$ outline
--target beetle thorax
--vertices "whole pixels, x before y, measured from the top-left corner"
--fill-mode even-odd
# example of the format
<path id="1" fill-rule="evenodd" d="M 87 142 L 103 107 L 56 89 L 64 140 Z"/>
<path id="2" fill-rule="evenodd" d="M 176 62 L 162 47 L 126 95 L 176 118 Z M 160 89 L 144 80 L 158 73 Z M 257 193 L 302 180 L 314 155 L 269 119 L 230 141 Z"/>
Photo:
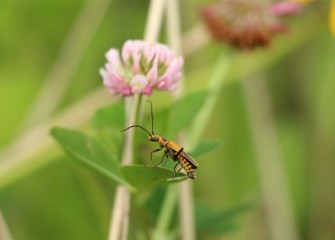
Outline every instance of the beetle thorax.
<path id="1" fill-rule="evenodd" d="M 168 141 L 161 135 L 155 134 L 151 134 L 153 135 L 148 136 L 147 140 L 150 141 L 154 142 L 158 142 L 161 145 L 163 145 L 167 143 Z"/>

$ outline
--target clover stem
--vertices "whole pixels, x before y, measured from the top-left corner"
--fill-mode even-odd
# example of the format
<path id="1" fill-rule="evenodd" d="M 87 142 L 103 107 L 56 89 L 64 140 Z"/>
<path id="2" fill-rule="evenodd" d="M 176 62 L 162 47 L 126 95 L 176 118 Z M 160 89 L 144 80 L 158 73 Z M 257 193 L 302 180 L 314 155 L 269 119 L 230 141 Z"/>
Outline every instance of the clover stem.
<path id="1" fill-rule="evenodd" d="M 112 218 L 109 233 L 109 239 L 112 240 L 127 239 L 128 232 L 130 200 L 130 194 L 129 189 L 121 185 L 117 187 L 116 192 L 114 204 L 112 212 Z M 157 40 L 159 32 L 161 25 L 162 18 L 165 6 L 166 0 L 152 0 L 149 7 L 149 10 L 144 37 L 144 41 L 154 42 Z M 125 143 L 123 151 L 122 160 L 123 165 L 127 164 L 131 164 L 133 160 L 133 153 L 132 149 L 134 136 L 134 131 L 127 131 L 125 138 Z M 136 114 L 140 105 L 140 95 L 135 95 L 132 104 L 130 108 L 126 101 L 127 110 L 126 113 L 126 118 L 127 126 L 133 125 L 135 124 Z"/>

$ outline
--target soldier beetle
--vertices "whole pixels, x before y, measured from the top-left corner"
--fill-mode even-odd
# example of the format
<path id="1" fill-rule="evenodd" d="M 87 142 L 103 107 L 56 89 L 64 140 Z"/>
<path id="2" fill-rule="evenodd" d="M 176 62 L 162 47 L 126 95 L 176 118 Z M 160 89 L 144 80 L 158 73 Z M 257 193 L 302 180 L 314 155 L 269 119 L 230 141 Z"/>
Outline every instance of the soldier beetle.
<path id="1" fill-rule="evenodd" d="M 153 153 L 158 152 L 164 149 L 164 153 L 161 161 L 157 164 L 155 166 L 165 162 L 169 157 L 176 163 L 174 167 L 174 173 L 172 177 L 173 179 L 177 173 L 182 169 L 184 169 L 187 175 L 191 179 L 196 179 L 195 171 L 198 167 L 197 162 L 188 154 L 184 150 L 184 148 L 179 145 L 174 141 L 168 140 L 161 135 L 155 134 L 153 128 L 153 109 L 151 101 L 147 100 L 150 104 L 151 110 L 152 132 L 150 133 L 147 129 L 140 125 L 134 125 L 130 126 L 120 131 L 122 132 L 135 127 L 140 128 L 148 134 L 147 141 L 156 142 L 158 143 L 159 147 L 151 152 L 150 157 L 151 155 L 151 161 L 153 161 Z M 177 170 L 178 165 L 181 167 Z"/>

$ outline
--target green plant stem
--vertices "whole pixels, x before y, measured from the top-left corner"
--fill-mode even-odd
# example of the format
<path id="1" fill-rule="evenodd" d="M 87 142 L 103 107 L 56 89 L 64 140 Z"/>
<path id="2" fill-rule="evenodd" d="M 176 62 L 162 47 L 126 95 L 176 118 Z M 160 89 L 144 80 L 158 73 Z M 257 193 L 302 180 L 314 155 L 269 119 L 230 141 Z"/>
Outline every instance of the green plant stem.
<path id="1" fill-rule="evenodd" d="M 153 239 L 165 239 L 167 238 L 168 228 L 175 209 L 176 202 L 178 194 L 178 186 L 175 184 L 173 184 L 167 188 L 167 190 L 161 210 L 154 232 Z"/>
<path id="2" fill-rule="evenodd" d="M 134 131 L 126 131 L 125 134 L 125 143 L 122 156 L 122 164 L 124 165 L 128 165 L 132 163 L 133 155 L 132 147 L 134 138 Z M 134 95 L 134 98 L 129 98 L 129 100 L 133 100 L 130 107 L 131 108 L 126 111 L 128 113 L 126 117 L 127 117 L 128 120 L 125 127 L 127 127 L 135 124 L 136 120 L 136 113 L 137 113 L 140 100 L 140 95 Z"/>
<path id="3" fill-rule="evenodd" d="M 197 145 L 200 139 L 203 132 L 208 124 L 208 121 L 214 109 L 217 100 L 220 94 L 222 88 L 222 84 L 228 71 L 230 64 L 227 56 L 221 56 L 217 62 L 214 69 L 208 85 L 208 89 L 209 93 L 204 104 L 195 118 L 188 135 L 188 140 L 187 149 L 193 149 Z M 179 204 L 181 213 L 181 223 L 183 227 L 182 237 L 186 240 L 191 240 L 196 239 L 196 233 L 194 224 L 194 220 L 193 211 L 194 213 L 192 183 L 188 181 L 180 183 L 180 200 Z"/>
<path id="4" fill-rule="evenodd" d="M 127 239 L 128 228 L 129 218 L 129 214 L 130 194 L 129 190 L 126 186 L 120 185 L 116 188 L 116 192 L 113 210 L 111 224 L 109 234 L 109 239 Z M 133 148 L 132 150 L 134 135 L 134 131 L 125 131 L 125 140 L 122 157 L 121 165 L 127 165 L 132 163 L 133 159 Z M 140 99 L 140 95 L 134 95 L 134 98 L 129 98 L 125 101 L 132 101 L 131 105 L 128 103 L 126 103 L 127 108 L 126 111 L 126 127 L 135 124 L 136 115 Z"/>
<path id="5" fill-rule="evenodd" d="M 166 3 L 167 0 L 151 0 L 150 4 L 149 9 L 144 37 L 145 40 L 151 42 L 155 42 L 157 41 L 160 30 L 162 23 L 162 19 Z"/>
<path id="6" fill-rule="evenodd" d="M 179 188 L 174 190 L 176 195 L 179 190 L 179 209 L 180 225 L 183 226 L 183 230 L 181 233 L 181 239 L 190 240 L 196 239 L 196 233 L 194 219 L 194 210 L 193 206 L 194 204 L 192 184 L 190 181 L 185 181 L 178 184 Z M 168 42 L 171 47 L 179 54 L 181 53 L 182 41 L 181 31 L 179 1 L 177 0 L 169 0 L 167 4 L 167 26 Z M 174 93 L 174 97 L 177 99 L 183 95 L 185 82 L 181 81 L 180 85 L 176 92 Z M 186 142 L 186 133 L 182 131 L 179 135 L 178 140 L 182 145 Z M 164 210 L 160 219 L 165 218 Z M 171 199 L 171 201 L 176 201 L 176 199 Z M 168 189 L 171 190 L 172 186 Z M 169 204 L 173 206 L 173 203 Z M 168 227 L 167 223 L 165 227 Z"/>
<path id="7" fill-rule="evenodd" d="M 118 186 L 116 192 L 109 235 L 109 240 L 117 240 L 122 239 L 126 240 L 128 235 L 129 216 L 130 202 L 130 194 L 129 189 L 123 186 Z M 157 40 L 161 24 L 163 12 L 165 6 L 166 0 L 152 0 L 149 7 L 149 10 L 144 38 L 146 41 L 153 42 Z M 134 131 L 127 131 L 125 138 L 125 144 L 123 149 L 122 162 L 123 165 L 130 164 L 132 163 L 133 155 L 132 149 L 134 136 Z M 136 121 L 135 120 L 138 109 L 141 104 L 140 99 L 140 95 L 135 95 L 132 105 L 130 110 L 126 111 L 127 126 L 134 125 Z M 129 109 L 129 103 L 128 105 L 126 101 L 126 105 Z"/>
<path id="8" fill-rule="evenodd" d="M 158 221 L 154 231 L 153 239 L 168 239 L 168 230 L 175 208 L 177 201 L 178 193 L 178 189 L 182 189 L 183 183 L 177 185 L 168 185 L 167 190 L 164 200 L 158 219 Z M 166 13 L 167 21 L 167 26 L 168 44 L 177 54 L 181 54 L 181 43 L 180 18 L 179 4 L 177 0 L 169 0 L 167 3 Z M 179 214 L 181 218 L 181 223 L 185 228 L 182 234 L 182 239 L 188 239 L 184 236 L 195 236 L 194 225 L 192 221 L 187 220 L 193 217 L 191 208 L 191 212 L 184 209 L 180 208 Z M 189 197 L 179 195 L 179 199 L 183 206 L 184 205 L 193 206 L 193 201 L 192 196 L 190 191 L 185 191 L 184 193 L 188 194 Z M 174 98 L 180 98 L 184 91 L 183 82 L 181 82 L 179 88 L 174 94 Z M 181 140 L 181 136 L 179 136 L 179 140 Z"/>
<path id="9" fill-rule="evenodd" d="M 179 1 L 177 0 L 169 0 L 167 3 L 166 13 L 167 21 L 167 29 L 168 43 L 171 47 L 176 53 L 180 54 L 182 49 L 181 48 L 182 39 L 181 32 L 180 14 Z"/>
<path id="10" fill-rule="evenodd" d="M 167 34 L 168 38 L 167 40 L 168 44 L 177 54 L 181 54 L 182 52 L 182 41 L 181 28 L 180 17 L 179 0 L 169 0 L 167 3 L 166 11 L 167 29 Z M 179 86 L 173 94 L 173 96 L 177 99 L 181 97 L 184 91 L 184 81 L 180 81 Z"/>
<path id="11" fill-rule="evenodd" d="M 209 81 L 207 91 L 208 89 L 208 95 L 202 107 L 197 115 L 194 120 L 189 132 L 189 143 L 188 148 L 193 149 L 198 144 L 202 134 L 209 122 L 209 120 L 212 115 L 212 113 L 215 109 L 215 105 L 220 95 L 223 83 L 228 73 L 229 69 L 231 65 L 230 59 L 231 59 L 230 55 L 222 54 L 219 58 L 216 63 Z"/>
<path id="12" fill-rule="evenodd" d="M 324 44 L 324 49 L 319 54 L 324 59 L 324 63 L 316 69 L 318 73 L 322 73 L 318 78 L 318 87 L 316 91 L 315 104 L 312 113 L 313 118 L 312 130 L 314 137 L 311 143 L 311 151 L 310 176 L 312 180 L 310 186 L 310 208 L 309 212 L 310 218 L 308 226 L 308 235 L 309 239 L 333 239 L 335 235 L 335 215 L 329 213 L 330 209 L 335 209 L 335 189 L 328 184 L 335 182 L 335 170 L 334 159 L 335 151 L 334 147 L 335 139 L 335 109 L 331 106 L 335 101 L 334 88 L 335 90 L 334 74 L 335 48 L 334 43 L 334 39 L 329 39 Z M 306 77 L 312 71 L 306 71 Z"/>
<path id="13" fill-rule="evenodd" d="M 215 103 L 220 95 L 220 90 L 230 65 L 229 56 L 221 55 L 214 67 L 213 73 L 210 79 L 208 86 L 209 93 L 205 103 L 197 115 L 191 128 L 188 138 L 187 148 L 191 149 L 194 148 L 199 141 L 202 133 L 207 125 L 209 118 L 214 110 Z M 195 239 L 196 235 L 194 226 L 193 207 L 193 199 L 192 195 L 191 182 L 185 181 L 180 184 L 179 194 L 180 198 L 179 200 L 181 224 L 183 227 L 182 239 Z M 168 204 L 164 204 L 158 219 L 158 222 L 170 222 L 171 219 L 167 219 L 166 216 L 172 216 L 165 213 L 168 211 L 174 211 L 169 207 L 175 205 L 172 203 Z M 156 231 L 159 236 L 163 236 L 167 229 L 169 224 L 163 224 L 156 227 Z M 173 186 L 169 186 L 167 191 L 176 191 Z M 177 199 L 169 198 L 169 201 L 175 201 Z M 166 198 L 170 196 L 167 193 Z M 181 142 L 187 142 L 182 140 Z"/>
<path id="14" fill-rule="evenodd" d="M 276 240 L 289 239 L 293 240 L 298 238 L 297 226 L 294 218 L 293 209 L 289 196 L 285 174 L 282 163 L 274 119 L 272 113 L 270 104 L 271 100 L 267 89 L 265 77 L 261 74 L 254 75 L 249 79 L 241 82 L 245 98 L 245 102 L 249 119 L 253 142 L 256 155 L 256 165 L 259 171 L 261 192 L 264 205 L 266 211 L 271 239 Z"/>
<path id="15" fill-rule="evenodd" d="M 182 182 L 179 187 L 179 202 L 180 220 L 180 224 L 182 227 L 182 231 L 181 233 L 182 239 L 187 240 L 191 240 L 196 239 L 195 217 L 194 216 L 194 205 L 193 190 L 192 186 L 193 182 L 192 183 L 190 179 L 186 181 Z"/>

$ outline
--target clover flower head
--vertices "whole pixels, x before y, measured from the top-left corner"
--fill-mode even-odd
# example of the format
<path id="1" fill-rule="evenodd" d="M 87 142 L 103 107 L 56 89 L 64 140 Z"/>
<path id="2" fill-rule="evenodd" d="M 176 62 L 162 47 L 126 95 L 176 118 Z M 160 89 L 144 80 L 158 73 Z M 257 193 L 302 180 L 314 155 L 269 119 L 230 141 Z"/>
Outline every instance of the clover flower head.
<path id="1" fill-rule="evenodd" d="M 300 5 L 299 3 L 279 2 L 273 6 L 265 1 L 259 0 L 222 0 L 206 6 L 202 8 L 200 13 L 209 30 L 215 39 L 222 42 L 227 42 L 236 47 L 242 49 L 252 49 L 259 46 L 268 46 L 273 35 L 286 31 L 287 27 L 280 22 L 279 16 L 294 14 L 298 13 Z"/>
<path id="2" fill-rule="evenodd" d="M 139 40 L 129 40 L 124 43 L 121 54 L 115 49 L 111 49 L 106 53 L 107 62 L 104 68 L 100 68 L 100 73 L 103 79 L 103 83 L 112 94 L 119 94 L 123 96 L 130 96 L 136 94 L 140 94 L 151 95 L 153 89 L 169 91 L 173 91 L 177 88 L 182 75 L 183 58 L 178 56 L 170 49 L 165 45 L 157 43 L 151 43 Z"/>

